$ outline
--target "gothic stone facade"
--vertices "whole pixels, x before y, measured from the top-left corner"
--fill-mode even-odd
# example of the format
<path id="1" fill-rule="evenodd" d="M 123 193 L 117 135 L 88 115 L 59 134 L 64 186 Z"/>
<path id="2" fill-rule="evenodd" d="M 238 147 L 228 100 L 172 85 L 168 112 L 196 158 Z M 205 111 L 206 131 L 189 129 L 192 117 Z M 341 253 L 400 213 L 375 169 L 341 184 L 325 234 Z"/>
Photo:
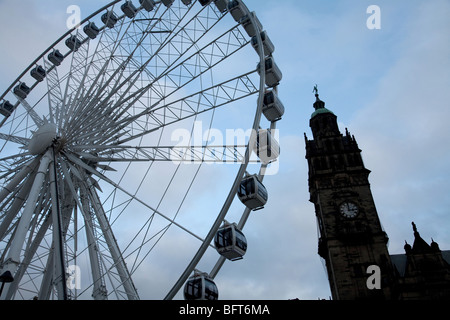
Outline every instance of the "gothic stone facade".
<path id="1" fill-rule="evenodd" d="M 337 117 L 329 110 L 325 108 L 325 104 L 316 93 L 315 111 L 312 115 L 310 125 L 314 139 L 309 141 L 305 133 L 306 153 L 309 169 L 309 184 L 310 200 L 314 205 L 320 233 L 318 254 L 325 260 L 333 299 L 338 300 L 373 299 L 450 299 L 450 251 L 440 251 L 438 244 L 433 241 L 430 246 L 421 238 L 414 224 L 414 246 L 405 245 L 405 254 L 397 255 L 390 255 L 387 247 L 388 237 L 381 225 L 370 188 L 369 177 L 370 171 L 364 167 L 359 147 L 355 138 L 346 130 L 345 135 L 340 132 L 337 123 Z M 368 276 L 367 271 L 370 266 L 379 266 L 381 273 L 381 290 L 369 288 L 367 284 Z"/>

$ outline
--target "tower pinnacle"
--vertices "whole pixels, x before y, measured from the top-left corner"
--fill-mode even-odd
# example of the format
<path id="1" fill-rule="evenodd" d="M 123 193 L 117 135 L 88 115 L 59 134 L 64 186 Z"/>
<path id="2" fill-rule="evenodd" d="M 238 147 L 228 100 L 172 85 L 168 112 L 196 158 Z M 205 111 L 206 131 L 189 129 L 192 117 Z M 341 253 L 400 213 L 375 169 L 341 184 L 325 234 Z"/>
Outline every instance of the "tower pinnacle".
<path id="1" fill-rule="evenodd" d="M 311 118 L 313 118 L 318 115 L 328 113 L 333 114 L 331 111 L 325 108 L 325 101 L 324 103 L 321 99 L 320 101 L 319 94 L 318 86 L 317 84 L 314 86 L 313 93 L 315 93 L 316 100 L 314 104 L 313 104 L 315 111 L 312 115 Z"/>
<path id="2" fill-rule="evenodd" d="M 313 93 L 315 93 L 316 101 L 314 104 L 314 108 L 317 110 L 326 108 L 325 107 L 325 102 L 324 102 L 319 99 L 319 93 L 318 86 L 317 84 L 314 86 Z"/>

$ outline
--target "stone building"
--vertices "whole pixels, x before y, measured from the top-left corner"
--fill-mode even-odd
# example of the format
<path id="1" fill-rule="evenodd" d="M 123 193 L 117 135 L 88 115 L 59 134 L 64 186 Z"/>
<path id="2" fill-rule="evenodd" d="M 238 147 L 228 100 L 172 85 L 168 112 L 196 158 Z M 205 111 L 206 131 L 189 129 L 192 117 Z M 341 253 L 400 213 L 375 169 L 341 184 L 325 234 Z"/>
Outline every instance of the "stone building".
<path id="1" fill-rule="evenodd" d="M 320 235 L 318 249 L 319 255 L 325 260 L 332 297 L 337 300 L 374 299 L 396 300 L 401 299 L 450 299 L 450 251 L 441 251 L 437 243 L 433 241 L 429 246 L 421 237 L 414 223 L 414 245 L 405 244 L 405 254 L 390 255 L 387 248 L 388 236 L 382 227 L 371 191 L 369 180 L 370 170 L 365 168 L 357 141 L 348 131 L 341 133 L 338 127 L 336 115 L 327 108 L 316 92 L 315 112 L 311 115 L 310 124 L 314 138 L 310 141 L 305 133 L 306 154 L 309 170 L 309 184 L 310 200 L 314 205 Z M 374 288 L 368 284 L 370 266 L 377 266 L 380 288 Z"/>

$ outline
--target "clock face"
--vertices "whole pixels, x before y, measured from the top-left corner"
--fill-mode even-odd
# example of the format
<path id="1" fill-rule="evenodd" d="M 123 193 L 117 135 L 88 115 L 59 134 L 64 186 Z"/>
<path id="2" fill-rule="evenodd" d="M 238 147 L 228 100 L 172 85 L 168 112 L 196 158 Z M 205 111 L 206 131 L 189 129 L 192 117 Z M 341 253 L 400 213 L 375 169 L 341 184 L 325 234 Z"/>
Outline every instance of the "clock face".
<path id="1" fill-rule="evenodd" d="M 341 215 L 347 218 L 355 218 L 358 214 L 359 213 L 358 206 L 355 204 L 351 202 L 344 202 L 340 207 L 340 211 Z"/>

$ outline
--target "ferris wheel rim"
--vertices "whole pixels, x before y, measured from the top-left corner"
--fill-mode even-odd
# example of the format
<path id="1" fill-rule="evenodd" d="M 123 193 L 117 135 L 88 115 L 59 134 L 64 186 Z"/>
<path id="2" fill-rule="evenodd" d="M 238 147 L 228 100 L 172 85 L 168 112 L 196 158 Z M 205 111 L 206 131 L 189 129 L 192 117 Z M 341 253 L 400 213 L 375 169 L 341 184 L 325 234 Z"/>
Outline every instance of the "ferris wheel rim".
<path id="1" fill-rule="evenodd" d="M 261 71 L 260 76 L 260 83 L 258 93 L 259 91 L 257 106 L 254 119 L 253 128 L 253 132 L 257 132 L 261 120 L 263 100 L 263 97 L 265 89 L 265 75 L 264 56 L 260 32 L 257 32 L 258 44 L 258 54 L 260 58 Z M 73 28 L 66 33 L 60 38 L 50 47 L 39 56 L 17 79 L 0 98 L 0 102 L 24 76 L 28 72 L 47 54 L 56 48 L 56 46 L 66 39 L 68 35 L 72 34 L 77 28 Z M 226 207 L 230 199 L 232 200 L 235 196 L 237 188 L 245 173 L 248 163 L 247 161 L 246 163 L 241 165 L 232 187 L 225 202 L 224 207 Z M 87 22 L 93 17 L 98 15 L 121 1 L 122 0 L 115 0 L 94 13 L 80 23 L 80 27 Z M 212 234 L 219 222 L 221 223 L 228 210 L 226 208 L 223 218 L 220 212 L 216 223 L 211 227 L 210 234 Z M 246 154 L 245 159 L 250 157 L 246 155 L 251 153 L 251 147 L 249 143 L 246 147 Z M 207 242 L 207 237 L 204 241 L 208 246 L 211 241 Z M 70 54 L 74 54 L 73 50 Z"/>

